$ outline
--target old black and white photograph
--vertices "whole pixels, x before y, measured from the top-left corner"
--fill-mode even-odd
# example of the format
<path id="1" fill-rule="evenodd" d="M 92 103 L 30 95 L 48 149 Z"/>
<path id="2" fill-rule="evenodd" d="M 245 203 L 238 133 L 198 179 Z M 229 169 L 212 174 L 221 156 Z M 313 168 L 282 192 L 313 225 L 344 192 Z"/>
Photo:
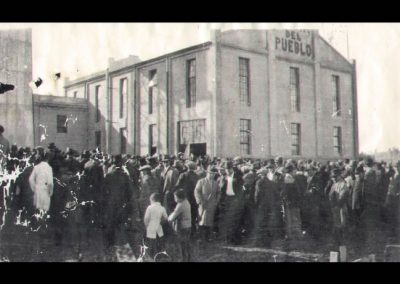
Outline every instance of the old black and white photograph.
<path id="1" fill-rule="evenodd" d="M 0 23 L 0 262 L 280 262 L 400 262 L 400 126 L 398 119 L 400 84 L 400 23 L 150 23 Z"/>

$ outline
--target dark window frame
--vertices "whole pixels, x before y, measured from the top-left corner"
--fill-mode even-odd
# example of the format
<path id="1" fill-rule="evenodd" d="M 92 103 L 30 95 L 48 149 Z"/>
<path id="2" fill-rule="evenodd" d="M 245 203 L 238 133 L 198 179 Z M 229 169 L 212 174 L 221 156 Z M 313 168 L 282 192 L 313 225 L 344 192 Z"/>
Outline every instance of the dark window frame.
<path id="1" fill-rule="evenodd" d="M 339 126 L 335 126 L 334 129 L 333 138 L 333 142 L 334 154 L 337 155 L 341 156 L 342 154 L 342 128 Z"/>
<path id="2" fill-rule="evenodd" d="M 124 108 L 125 97 L 127 96 L 128 90 L 128 78 L 126 77 L 122 78 L 121 78 L 119 82 L 119 116 L 120 118 L 124 118 L 125 113 Z M 124 90 L 124 86 L 125 84 L 126 88 Z"/>
<path id="3" fill-rule="evenodd" d="M 57 115 L 57 133 L 62 133 L 64 134 L 68 133 L 68 132 L 67 115 Z"/>
<path id="4" fill-rule="evenodd" d="M 252 138 L 251 131 L 251 119 L 240 119 L 240 151 L 241 155 L 251 155 L 252 151 L 251 150 L 251 142 Z M 243 139 L 241 138 L 247 138 L 245 139 L 241 140 Z M 245 140 L 247 141 L 242 141 Z"/>
<path id="5" fill-rule="evenodd" d="M 154 89 L 157 84 L 157 82 L 154 82 L 155 79 L 157 75 L 157 69 L 153 69 L 149 71 L 149 82 L 153 81 L 153 85 L 149 86 L 148 87 L 148 93 L 149 105 L 148 112 L 149 114 L 153 114 L 154 108 Z"/>
<path id="6" fill-rule="evenodd" d="M 290 93 L 290 103 L 291 111 L 294 112 L 299 112 L 301 111 L 300 104 L 300 71 L 298 67 L 295 67 L 291 66 L 290 69 L 289 87 Z"/>
<path id="7" fill-rule="evenodd" d="M 195 107 L 196 105 L 196 83 L 197 69 L 197 65 L 196 58 L 193 58 L 186 61 L 186 107 L 188 108 Z M 194 64 L 194 66 L 192 69 L 192 64 Z M 190 72 L 193 70 L 193 73 Z"/>
<path id="8" fill-rule="evenodd" d="M 294 156 L 300 156 L 301 154 L 301 124 L 299 123 L 291 123 L 291 155 Z"/>
<path id="9" fill-rule="evenodd" d="M 95 121 L 97 124 L 100 120 L 101 114 L 100 115 L 99 100 L 99 93 L 101 85 L 96 85 L 95 88 L 95 104 L 96 114 Z"/>
<path id="10" fill-rule="evenodd" d="M 158 136 L 157 139 L 156 139 L 155 135 L 154 135 L 157 130 L 157 124 L 150 124 L 149 127 L 149 136 L 148 134 L 149 140 L 149 152 L 151 155 L 153 147 L 155 147 L 157 152 L 158 141 L 155 141 L 158 140 Z"/>
<path id="11" fill-rule="evenodd" d="M 120 129 L 120 153 L 122 154 L 126 154 L 127 150 L 127 138 L 124 134 L 124 132 L 127 133 L 127 128 L 125 127 L 121 128 Z"/>
<path id="12" fill-rule="evenodd" d="M 340 116 L 341 114 L 341 108 L 340 89 L 340 77 L 337 75 L 332 75 L 331 79 L 332 89 L 333 108 L 333 112 L 335 115 L 336 116 Z"/>
<path id="13" fill-rule="evenodd" d="M 251 106 L 251 101 L 250 76 L 250 60 L 249 58 L 239 57 L 239 85 L 240 99 L 240 103 L 249 106 Z M 243 83 L 245 84 L 243 89 Z"/>
<path id="14" fill-rule="evenodd" d="M 95 131 L 95 144 L 96 148 L 101 148 L 101 140 L 102 132 L 100 131 Z"/>

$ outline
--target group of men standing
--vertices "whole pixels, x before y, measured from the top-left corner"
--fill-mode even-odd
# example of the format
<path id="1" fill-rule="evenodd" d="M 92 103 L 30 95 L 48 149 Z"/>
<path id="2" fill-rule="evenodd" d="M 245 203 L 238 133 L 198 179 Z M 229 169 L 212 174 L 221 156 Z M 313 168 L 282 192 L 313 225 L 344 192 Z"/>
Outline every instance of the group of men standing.
<path id="1" fill-rule="evenodd" d="M 190 205 L 191 219 L 191 240 L 198 238 L 205 243 L 216 240 L 226 243 L 237 244 L 248 242 L 257 245 L 270 246 L 277 240 L 301 240 L 306 238 L 325 245 L 328 241 L 335 245 L 352 244 L 368 251 L 377 250 L 382 237 L 396 240 L 399 236 L 399 229 L 400 162 L 396 164 L 396 169 L 384 163 L 376 163 L 371 159 L 355 161 L 346 160 L 323 164 L 310 160 L 285 160 L 280 157 L 268 160 L 245 160 L 239 157 L 228 159 L 201 157 L 197 159 L 186 159 L 180 154 L 176 157 L 165 156 L 149 157 L 136 157 L 128 155 L 105 155 L 98 150 L 82 152 L 78 157 L 73 150 L 61 151 L 51 143 L 47 149 L 40 147 L 34 149 L 10 147 L 8 160 L 3 164 L 8 174 L 19 170 L 19 176 L 14 180 L 6 180 L 3 174 L 2 195 L 4 202 L 1 209 L 11 224 L 17 218 L 25 218 L 30 226 L 48 221 L 53 230 L 56 244 L 61 244 L 70 229 L 77 232 L 78 252 L 82 252 L 82 243 L 89 243 L 94 230 L 103 233 L 105 250 L 108 255 L 116 242 L 117 232 L 123 229 L 127 241 L 133 246 L 137 246 L 134 235 L 143 234 L 143 221 L 153 193 L 159 194 L 168 215 L 172 214 L 176 206 L 175 192 L 182 189 Z M 5 187 L 10 189 L 7 197 L 4 192 Z M 164 232 L 170 233 L 167 225 Z"/>

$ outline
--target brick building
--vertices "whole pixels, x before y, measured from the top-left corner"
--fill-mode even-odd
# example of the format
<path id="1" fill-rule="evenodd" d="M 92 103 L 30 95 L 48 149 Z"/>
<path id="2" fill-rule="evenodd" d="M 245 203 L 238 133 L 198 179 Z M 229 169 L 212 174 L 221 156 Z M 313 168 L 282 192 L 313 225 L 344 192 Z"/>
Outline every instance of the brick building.
<path id="1" fill-rule="evenodd" d="M 190 150 L 195 154 L 229 157 L 236 156 L 266 158 L 274 156 L 328 159 L 344 157 L 353 158 L 358 155 L 358 137 L 356 71 L 355 62 L 350 62 L 340 54 L 314 30 L 240 30 L 221 32 L 213 31 L 210 41 L 144 61 L 134 56 L 118 62 L 112 60 L 106 71 L 72 81 L 67 80 L 65 87 L 65 97 L 85 98 L 88 103 L 87 138 L 87 149 L 98 146 L 110 153 L 131 153 L 142 155 L 157 153 L 164 154 L 175 154 L 186 149 L 190 144 Z"/>

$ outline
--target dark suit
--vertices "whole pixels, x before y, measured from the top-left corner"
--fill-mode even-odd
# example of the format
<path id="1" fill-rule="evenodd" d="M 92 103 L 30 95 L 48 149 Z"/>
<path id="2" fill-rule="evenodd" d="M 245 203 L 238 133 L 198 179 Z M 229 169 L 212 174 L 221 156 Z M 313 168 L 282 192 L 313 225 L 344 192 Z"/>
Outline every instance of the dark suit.
<path id="1" fill-rule="evenodd" d="M 133 201 L 133 185 L 129 177 L 124 170 L 118 167 L 114 167 L 106 176 L 104 180 L 104 214 L 106 241 L 106 248 L 111 248 L 115 241 L 115 234 L 119 227 L 124 224 L 128 218 L 132 216 L 134 211 L 138 209 L 136 206 L 132 206 Z"/>
<path id="2" fill-rule="evenodd" d="M 227 195 L 227 189 L 228 185 L 227 176 L 221 177 L 219 183 L 221 190 L 221 197 L 219 215 L 219 233 L 222 240 L 230 242 L 235 244 L 240 242 L 241 238 L 241 229 L 240 222 L 243 214 L 245 202 L 244 204 L 243 178 L 243 174 L 238 170 L 234 169 L 232 184 L 234 195 Z"/>
<path id="3" fill-rule="evenodd" d="M 92 219 L 97 225 L 101 225 L 101 218 L 103 205 L 102 194 L 102 189 L 104 178 L 104 174 L 101 165 L 97 162 L 91 159 L 85 163 L 84 167 L 84 175 L 83 177 L 84 181 L 84 185 L 81 189 L 80 196 L 81 201 L 95 201 L 94 205 L 90 204 L 84 207 L 84 213 L 86 221 L 88 226 L 90 226 Z"/>
<path id="4" fill-rule="evenodd" d="M 280 197 L 278 192 L 277 183 L 270 181 L 267 177 L 262 177 L 256 182 L 254 199 L 255 211 L 256 211 L 255 218 L 255 222 L 254 237 L 256 244 L 266 245 L 270 245 L 273 238 L 278 236 L 280 231 L 279 225 L 280 211 Z"/>
<path id="5" fill-rule="evenodd" d="M 164 202 L 163 204 L 166 209 L 168 215 L 172 213 L 174 209 L 176 204 L 174 200 L 174 193 L 176 189 L 176 185 L 179 177 L 179 173 L 177 169 L 171 166 L 169 167 L 168 167 L 164 173 L 163 178 L 164 182 L 163 191 L 163 198 Z"/>
<path id="6" fill-rule="evenodd" d="M 197 183 L 199 179 L 198 175 L 193 171 L 186 171 L 188 172 L 181 173 L 178 179 L 176 186 L 177 189 L 184 189 L 185 192 L 188 200 L 191 206 L 192 228 L 193 231 L 194 229 L 195 231 L 198 214 L 198 207 L 195 199 L 194 192 Z"/>

